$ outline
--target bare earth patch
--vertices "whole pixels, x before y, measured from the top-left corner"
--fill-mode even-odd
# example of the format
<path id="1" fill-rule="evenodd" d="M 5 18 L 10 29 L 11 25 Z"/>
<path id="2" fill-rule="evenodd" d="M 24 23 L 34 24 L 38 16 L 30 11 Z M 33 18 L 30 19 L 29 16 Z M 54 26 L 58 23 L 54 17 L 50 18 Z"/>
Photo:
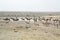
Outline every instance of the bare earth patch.
<path id="1" fill-rule="evenodd" d="M 60 29 L 55 28 L 51 27 L 46 27 L 40 23 L 40 26 L 37 25 L 37 26 L 34 24 L 33 23 L 27 24 L 24 22 L 12 22 L 14 23 L 10 22 L 10 23 L 5 24 L 7 23 L 0 23 L 0 40 L 60 40 Z M 59 33 L 59 34 L 58 35 L 58 33 Z"/>

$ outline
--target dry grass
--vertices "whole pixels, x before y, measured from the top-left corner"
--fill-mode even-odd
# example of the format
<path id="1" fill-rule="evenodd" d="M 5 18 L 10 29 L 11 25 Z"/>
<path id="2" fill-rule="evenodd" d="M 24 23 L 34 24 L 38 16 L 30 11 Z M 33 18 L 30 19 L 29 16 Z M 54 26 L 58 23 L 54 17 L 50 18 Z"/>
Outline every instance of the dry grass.
<path id="1" fill-rule="evenodd" d="M 0 40 L 60 40 L 60 29 L 58 29 L 54 27 L 46 27 L 42 24 L 40 22 L 36 23 L 37 25 L 39 23 L 39 26 L 34 24 L 34 23 L 27 24 L 24 22 L 8 22 L 10 23 L 5 24 L 7 23 L 0 23 Z"/>

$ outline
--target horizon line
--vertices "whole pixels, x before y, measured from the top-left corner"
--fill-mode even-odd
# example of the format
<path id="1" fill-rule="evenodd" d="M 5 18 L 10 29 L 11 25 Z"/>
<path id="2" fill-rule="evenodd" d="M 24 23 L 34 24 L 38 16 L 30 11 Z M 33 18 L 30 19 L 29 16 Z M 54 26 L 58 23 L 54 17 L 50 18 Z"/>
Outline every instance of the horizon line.
<path id="1" fill-rule="evenodd" d="M 60 11 L 0 11 L 1 12 L 60 12 Z"/>

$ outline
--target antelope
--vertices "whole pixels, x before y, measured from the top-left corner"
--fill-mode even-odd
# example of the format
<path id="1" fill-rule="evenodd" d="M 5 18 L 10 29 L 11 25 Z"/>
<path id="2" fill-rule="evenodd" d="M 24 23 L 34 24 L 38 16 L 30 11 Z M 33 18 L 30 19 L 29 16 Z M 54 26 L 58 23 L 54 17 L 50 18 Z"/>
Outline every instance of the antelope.
<path id="1" fill-rule="evenodd" d="M 18 21 L 20 19 L 16 18 L 10 18 L 14 21 Z"/>
<path id="2" fill-rule="evenodd" d="M 10 19 L 8 18 L 6 18 L 2 20 L 8 21 L 5 23 L 9 23 Z"/>

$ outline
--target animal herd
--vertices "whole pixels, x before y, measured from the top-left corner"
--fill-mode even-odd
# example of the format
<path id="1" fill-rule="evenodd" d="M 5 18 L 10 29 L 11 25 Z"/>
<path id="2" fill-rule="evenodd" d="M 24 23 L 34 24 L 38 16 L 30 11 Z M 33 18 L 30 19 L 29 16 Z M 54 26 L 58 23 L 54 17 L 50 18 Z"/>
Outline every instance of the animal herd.
<path id="1" fill-rule="evenodd" d="M 6 17 L 2 19 L 5 21 L 14 21 L 12 22 L 17 21 L 25 21 L 32 22 L 30 21 L 34 22 L 38 22 L 39 21 L 43 24 L 47 24 L 54 25 L 58 27 L 59 24 L 60 26 L 60 18 L 49 17 L 45 18 L 47 17 L 9 17 L 11 18 Z"/>

